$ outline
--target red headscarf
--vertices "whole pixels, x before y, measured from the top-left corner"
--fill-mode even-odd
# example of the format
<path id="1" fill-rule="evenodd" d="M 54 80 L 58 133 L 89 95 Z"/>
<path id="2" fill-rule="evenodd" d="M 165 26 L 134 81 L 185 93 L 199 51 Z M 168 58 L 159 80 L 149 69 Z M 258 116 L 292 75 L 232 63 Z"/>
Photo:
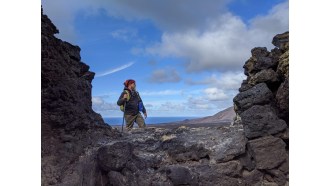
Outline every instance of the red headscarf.
<path id="1" fill-rule="evenodd" d="M 124 82 L 125 87 L 128 87 L 130 84 L 135 83 L 135 80 L 131 79 L 129 79 Z"/>

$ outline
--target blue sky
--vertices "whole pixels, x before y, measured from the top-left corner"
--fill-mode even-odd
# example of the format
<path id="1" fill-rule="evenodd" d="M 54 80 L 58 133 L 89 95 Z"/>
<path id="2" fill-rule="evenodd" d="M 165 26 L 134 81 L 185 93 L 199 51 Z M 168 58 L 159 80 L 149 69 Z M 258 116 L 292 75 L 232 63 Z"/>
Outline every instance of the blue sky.
<path id="1" fill-rule="evenodd" d="M 242 80 L 246 78 L 243 72 L 243 66 L 246 60 L 251 56 L 250 52 L 253 47 L 267 47 L 268 51 L 275 47 L 270 43 L 275 35 L 289 30 L 289 14 L 288 1 L 278 0 L 210 0 L 206 1 L 192 0 L 172 0 L 164 1 L 138 0 L 114 0 L 110 1 L 100 0 L 66 0 L 46 1 L 42 0 L 42 4 L 45 14 L 54 22 L 60 33 L 55 36 L 80 47 L 82 61 L 90 66 L 90 70 L 97 73 L 93 81 L 92 98 L 94 111 L 105 117 L 118 117 L 123 115 L 116 104 L 123 87 L 123 82 L 127 79 L 135 79 L 137 83 L 137 88 L 145 104 L 149 117 L 156 116 L 194 116 L 199 117 L 212 115 L 233 105 L 232 99 L 238 92 Z"/>

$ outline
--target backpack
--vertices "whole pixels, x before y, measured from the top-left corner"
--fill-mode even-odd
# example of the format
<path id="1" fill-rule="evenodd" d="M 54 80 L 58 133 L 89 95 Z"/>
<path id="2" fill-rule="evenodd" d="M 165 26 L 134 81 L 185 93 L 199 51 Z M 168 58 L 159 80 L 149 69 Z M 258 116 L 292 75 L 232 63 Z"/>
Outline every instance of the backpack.
<path id="1" fill-rule="evenodd" d="M 131 95 L 128 90 L 125 90 L 125 91 L 127 95 L 127 102 L 128 102 L 131 97 Z M 139 103 L 139 111 L 142 111 L 144 106 L 143 107 L 143 102 L 141 101 Z M 120 105 L 120 110 L 124 112 L 124 111 L 125 107 L 124 109 L 125 104 L 126 104 L 125 102 L 124 105 Z M 141 100 L 141 98 L 138 92 L 136 92 L 140 99 Z"/>
<path id="2" fill-rule="evenodd" d="M 123 90 L 126 92 L 127 96 L 127 102 L 128 102 L 130 98 L 130 94 L 128 90 Z M 124 103 L 124 105 L 120 105 L 120 110 L 124 112 L 124 108 L 125 104 L 127 103 Z"/>

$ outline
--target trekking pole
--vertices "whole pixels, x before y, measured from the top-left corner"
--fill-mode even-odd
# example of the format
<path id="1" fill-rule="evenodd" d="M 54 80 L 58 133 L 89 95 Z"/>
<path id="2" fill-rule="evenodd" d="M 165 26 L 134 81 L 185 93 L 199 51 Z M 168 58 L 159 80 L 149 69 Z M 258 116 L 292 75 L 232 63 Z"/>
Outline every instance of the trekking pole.
<path id="1" fill-rule="evenodd" d="M 122 133 L 123 131 L 124 122 L 124 118 L 125 112 L 126 102 L 125 101 L 123 111 L 123 115 L 122 128 Z"/>

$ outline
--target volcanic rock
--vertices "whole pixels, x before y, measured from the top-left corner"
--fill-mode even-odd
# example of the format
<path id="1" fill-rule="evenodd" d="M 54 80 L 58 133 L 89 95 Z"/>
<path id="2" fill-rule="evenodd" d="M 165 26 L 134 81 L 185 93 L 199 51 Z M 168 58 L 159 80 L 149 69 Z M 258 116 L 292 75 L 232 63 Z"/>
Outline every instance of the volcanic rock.
<path id="1" fill-rule="evenodd" d="M 288 128 L 288 91 L 289 87 L 288 70 L 288 32 L 277 36 L 272 40 L 276 48 L 268 52 L 266 48 L 260 47 L 252 49 L 252 56 L 244 66 L 248 78 L 243 82 L 239 93 L 234 99 L 236 120 L 232 125 L 202 126 L 161 128 L 149 127 L 142 129 L 135 129 L 121 133 L 104 122 L 101 116 L 92 110 L 91 95 L 91 83 L 95 74 L 89 71 L 89 66 L 81 61 L 79 47 L 58 39 L 53 35 L 59 32 L 48 17 L 42 13 L 41 40 L 42 46 L 41 57 L 42 97 L 41 114 L 42 118 L 41 175 L 42 185 L 85 185 L 89 186 L 98 185 L 228 185 L 283 185 L 288 184 L 288 145 L 289 141 Z"/>
<path id="2" fill-rule="evenodd" d="M 289 171 L 288 167 L 289 131 L 289 32 L 285 32 L 274 37 L 272 43 L 277 47 L 268 52 L 265 48 L 257 47 L 252 50 L 250 59 L 243 66 L 245 74 L 248 77 L 243 81 L 239 90 L 241 92 L 233 98 L 236 117 L 234 124 L 243 125 L 245 135 L 248 139 L 246 152 L 238 157 L 242 164 L 243 168 L 243 177 L 247 184 L 252 185 L 288 185 L 288 177 Z"/>

